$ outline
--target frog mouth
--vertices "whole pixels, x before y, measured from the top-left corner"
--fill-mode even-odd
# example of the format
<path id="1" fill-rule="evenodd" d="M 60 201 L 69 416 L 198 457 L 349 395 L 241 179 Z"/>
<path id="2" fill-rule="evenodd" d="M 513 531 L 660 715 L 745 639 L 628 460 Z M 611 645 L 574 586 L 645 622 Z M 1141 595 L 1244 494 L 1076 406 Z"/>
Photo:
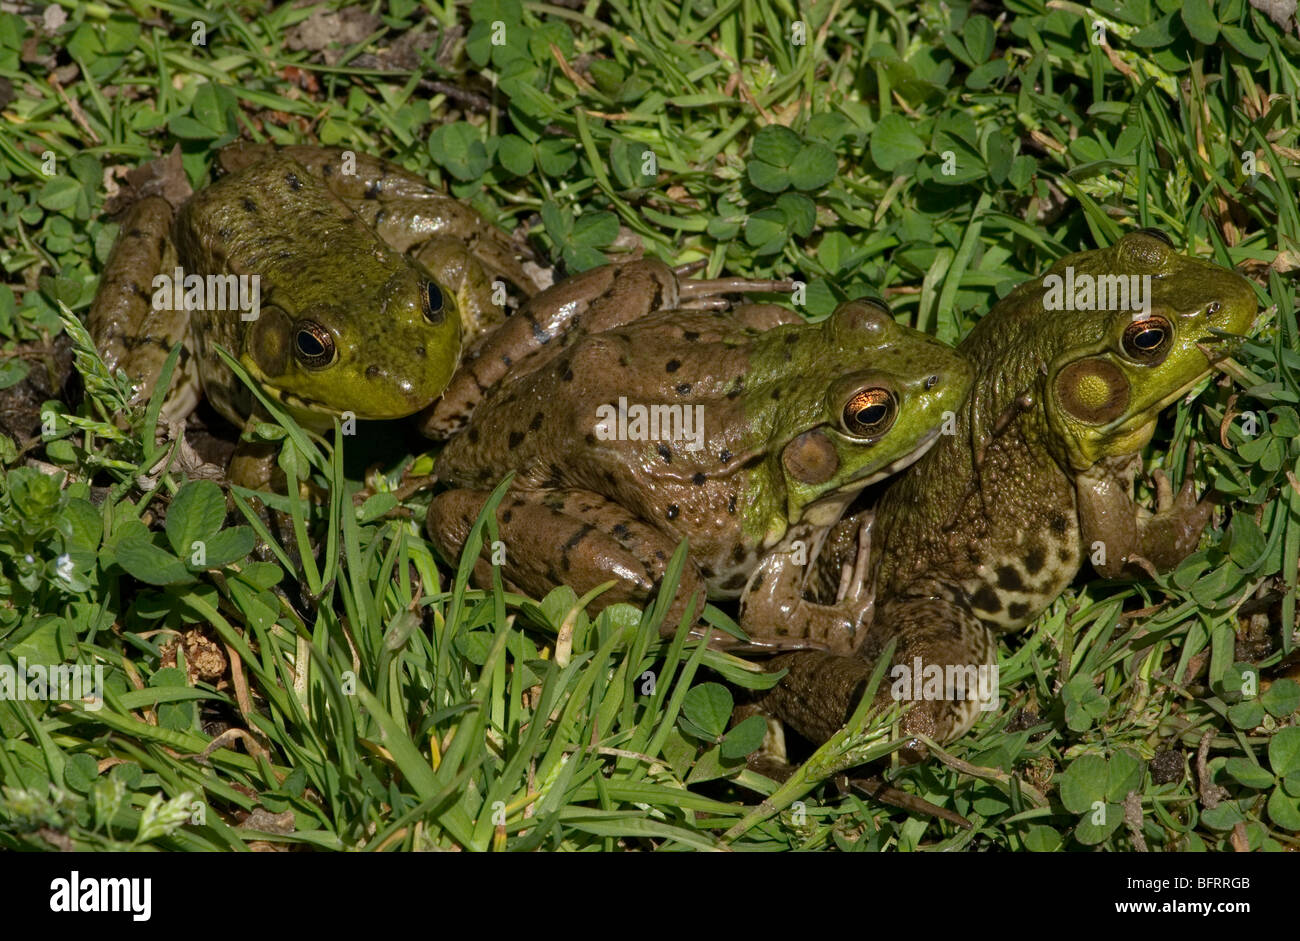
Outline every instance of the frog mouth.
<path id="1" fill-rule="evenodd" d="M 1190 380 L 1153 403 L 1133 410 L 1133 414 L 1114 425 L 1112 431 L 1118 433 L 1124 433 L 1144 424 L 1151 422 L 1153 416 L 1163 411 L 1172 404 L 1191 392 L 1195 387 L 1217 371 L 1215 366 L 1212 362 L 1209 367 Z"/>
<path id="2" fill-rule="evenodd" d="M 910 466 L 920 458 L 937 443 L 941 429 L 935 428 L 927 432 L 913 449 L 887 465 L 867 475 L 850 478 L 840 489 L 841 491 L 862 489 L 872 485 Z"/>
<path id="3" fill-rule="evenodd" d="M 1110 430 L 1116 433 L 1125 433 L 1151 420 L 1151 416 L 1162 411 L 1189 393 L 1208 377 L 1219 371 L 1219 363 L 1231 355 L 1231 346 L 1242 341 L 1245 337 L 1212 335 L 1197 340 L 1196 344 L 1207 357 L 1207 367 L 1187 382 L 1153 403 L 1133 410 L 1131 415 L 1117 423 Z M 1217 345 L 1221 348 L 1212 352 L 1206 349 L 1206 345 Z"/>

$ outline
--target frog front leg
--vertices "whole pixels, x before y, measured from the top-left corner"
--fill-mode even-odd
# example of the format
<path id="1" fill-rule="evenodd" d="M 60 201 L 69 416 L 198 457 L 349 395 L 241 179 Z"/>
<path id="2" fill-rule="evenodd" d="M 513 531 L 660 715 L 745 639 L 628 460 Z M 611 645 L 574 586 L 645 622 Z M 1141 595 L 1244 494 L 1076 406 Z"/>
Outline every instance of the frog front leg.
<path id="1" fill-rule="evenodd" d="M 1156 472 L 1157 511 L 1153 514 L 1135 502 L 1132 495 L 1134 479 L 1141 462 L 1138 456 L 1104 460 L 1076 477 L 1077 503 L 1084 551 L 1092 558 L 1094 568 L 1102 577 L 1115 578 L 1136 574 L 1151 567 L 1158 571 L 1170 570 L 1195 550 L 1214 509 L 1209 500 L 1197 501 L 1191 469 L 1191 451 L 1183 485 L 1175 497 L 1164 473 Z"/>
<path id="2" fill-rule="evenodd" d="M 491 586 L 491 563 L 495 554 L 506 584 L 537 599 L 563 583 L 572 587 L 580 596 L 609 580 L 616 584 L 596 598 L 588 609 L 594 613 L 613 603 L 628 602 L 643 608 L 657 590 L 677 544 L 672 538 L 600 495 L 584 490 L 549 491 L 544 493 L 509 490 L 497 508 L 501 546 L 485 544 L 474 568 L 475 580 L 480 587 Z M 430 504 L 426 522 L 429 535 L 446 558 L 458 558 L 470 530 L 490 495 L 486 491 L 455 489 L 438 494 Z M 661 627 L 665 636 L 674 633 L 693 596 L 696 613 L 702 611 L 707 589 L 697 566 L 688 556 L 675 597 Z"/>
<path id="3" fill-rule="evenodd" d="M 843 727 L 860 702 L 880 656 L 891 640 L 896 642 L 893 658 L 879 685 L 872 708 L 880 711 L 897 702 L 908 708 L 900 724 L 904 736 L 923 734 L 940 743 L 950 742 L 970 729 L 981 711 L 997 704 L 996 644 L 991 633 L 962 600 L 937 591 L 926 597 L 898 597 L 882 604 L 856 654 L 848 655 L 824 652 L 785 654 L 768 662 L 768 671 L 790 670 L 779 684 L 754 700 L 760 712 L 778 719 L 813 742 L 824 742 Z M 924 756 L 924 749 L 909 745 L 904 756 L 914 759 Z"/>
<path id="4" fill-rule="evenodd" d="M 827 605 L 808 599 L 808 576 L 817 571 L 822 548 L 805 533 L 794 533 L 761 560 L 752 573 L 740 600 L 739 623 L 757 646 L 775 646 L 787 649 L 800 642 L 806 646 L 823 648 L 837 654 L 852 654 L 865 636 L 865 627 L 871 622 L 874 605 L 874 590 L 869 572 L 871 516 L 867 513 L 857 518 L 857 549 L 851 561 L 844 565 L 834 601 Z"/>

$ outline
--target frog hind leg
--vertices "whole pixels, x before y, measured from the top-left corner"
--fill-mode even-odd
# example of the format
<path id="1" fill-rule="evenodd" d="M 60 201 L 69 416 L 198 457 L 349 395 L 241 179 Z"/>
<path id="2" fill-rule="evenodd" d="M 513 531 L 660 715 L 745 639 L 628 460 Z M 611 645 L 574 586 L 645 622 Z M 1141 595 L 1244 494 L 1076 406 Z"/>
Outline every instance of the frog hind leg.
<path id="1" fill-rule="evenodd" d="M 177 266 L 176 251 L 170 235 L 174 214 L 169 204 L 160 197 L 148 197 L 133 204 L 121 222 L 120 229 L 87 319 L 87 329 L 110 371 L 123 370 L 136 385 L 135 403 L 146 401 L 156 385 L 164 363 L 175 343 L 188 341 L 189 318 L 185 309 L 154 308 L 153 278 L 160 273 L 172 276 Z M 187 347 L 183 347 L 172 377 L 172 386 L 160 417 L 167 424 L 182 421 L 198 403 L 200 389 L 197 363 Z"/>
<path id="2" fill-rule="evenodd" d="M 667 266 L 650 258 L 622 265 L 600 266 L 566 278 L 539 294 L 468 351 L 463 362 L 438 402 L 421 418 L 421 431 L 427 436 L 443 440 L 463 428 L 486 393 L 508 375 L 516 377 L 538 367 L 565 346 L 564 339 L 579 328 L 588 333 L 600 332 L 640 318 L 657 309 L 676 307 L 676 278 Z"/>
<path id="3" fill-rule="evenodd" d="M 756 700 L 761 712 L 779 719 L 811 741 L 822 743 L 842 728 L 862 698 L 881 652 L 892 638 L 897 643 L 890 668 L 885 671 L 872 708 L 885 709 L 897 699 L 910 706 L 900 723 L 904 736 L 926 735 L 941 745 L 958 737 L 972 726 L 982 710 L 997 702 L 996 644 L 990 631 L 962 601 L 938 597 L 903 597 L 883 603 L 861 648 L 853 656 L 821 652 L 784 654 L 767 663 L 769 672 L 787 669 L 791 672 L 775 687 Z M 914 759 L 924 756 L 923 746 L 909 745 L 903 756 Z M 932 682 L 936 671 L 944 680 Z M 951 675 L 957 683 L 945 682 Z"/>
<path id="4" fill-rule="evenodd" d="M 667 535 L 635 517 L 624 508 L 593 492 L 578 490 L 551 491 L 544 495 L 510 490 L 496 509 L 502 550 L 497 558 L 506 583 L 533 597 L 540 597 L 563 583 L 573 588 L 579 596 L 611 580 L 617 584 L 597 597 L 587 609 L 595 613 L 612 603 L 625 602 L 644 607 L 657 590 L 677 544 Z M 427 531 L 445 557 L 456 560 L 489 495 L 484 491 L 456 489 L 439 493 L 428 507 Z M 688 558 L 674 600 L 663 621 L 662 634 L 673 634 L 693 596 L 697 612 L 702 610 L 706 589 L 698 568 Z M 494 547 L 485 542 L 475 569 L 475 581 L 482 587 L 489 587 Z"/>
<path id="5" fill-rule="evenodd" d="M 789 293 L 795 290 L 795 281 L 787 279 L 751 279 L 735 277 L 725 277 L 710 279 L 693 279 L 682 276 L 690 270 L 690 265 L 672 269 L 679 280 L 679 294 L 681 306 L 690 309 L 725 309 L 733 306 L 727 295 L 761 292 L 770 293 Z"/>

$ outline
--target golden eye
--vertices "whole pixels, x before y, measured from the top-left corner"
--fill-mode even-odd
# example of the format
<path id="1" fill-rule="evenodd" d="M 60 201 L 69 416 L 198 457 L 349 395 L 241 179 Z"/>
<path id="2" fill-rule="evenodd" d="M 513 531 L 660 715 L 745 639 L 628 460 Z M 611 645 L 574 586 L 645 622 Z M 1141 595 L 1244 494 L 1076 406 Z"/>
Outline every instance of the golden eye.
<path id="1" fill-rule="evenodd" d="M 1173 241 L 1169 235 L 1159 228 L 1151 227 L 1143 227 L 1137 231 L 1155 238 L 1163 242 L 1171 248 L 1175 247 Z"/>
<path id="2" fill-rule="evenodd" d="M 856 437 L 873 437 L 882 434 L 892 426 L 897 414 L 897 406 L 895 398 L 889 390 L 877 386 L 857 391 L 845 405 L 842 414 L 843 427 L 848 433 Z"/>
<path id="3" fill-rule="evenodd" d="M 307 368 L 318 369 L 329 365 L 335 359 L 336 349 L 332 334 L 323 326 L 317 322 L 305 320 L 298 323 L 295 338 L 295 355 L 298 361 Z"/>
<path id="4" fill-rule="evenodd" d="M 1172 325 L 1163 317 L 1154 316 L 1134 321 L 1126 327 L 1122 340 L 1123 351 L 1130 357 L 1139 362 L 1150 363 L 1158 360 L 1166 354 L 1173 338 Z"/>
<path id="5" fill-rule="evenodd" d="M 441 324 L 445 320 L 444 299 L 442 292 L 439 287 L 431 282 L 426 281 L 421 284 L 421 298 L 423 314 L 430 323 L 436 325 Z"/>

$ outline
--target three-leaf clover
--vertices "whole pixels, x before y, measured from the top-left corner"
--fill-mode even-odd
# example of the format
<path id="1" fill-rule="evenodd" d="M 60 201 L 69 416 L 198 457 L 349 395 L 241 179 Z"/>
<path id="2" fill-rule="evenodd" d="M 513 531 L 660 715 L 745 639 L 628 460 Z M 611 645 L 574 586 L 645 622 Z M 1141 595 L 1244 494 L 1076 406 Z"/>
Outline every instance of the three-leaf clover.
<path id="1" fill-rule="evenodd" d="M 760 716 L 750 716 L 728 731 L 727 727 L 734 705 L 731 693 L 721 684 L 705 683 L 690 689 L 684 699 L 678 724 L 683 731 L 703 741 L 718 745 L 721 756 L 726 759 L 739 759 L 753 752 L 761 745 L 767 722 Z"/>
<path id="2" fill-rule="evenodd" d="M 255 540 L 250 526 L 240 526 L 222 529 L 226 513 L 225 499 L 219 487 L 210 481 L 188 481 L 177 493 L 170 505 L 164 529 L 168 549 L 139 521 L 126 522 L 118 532 L 112 551 L 115 561 L 130 574 L 141 581 L 155 585 L 171 585 L 192 583 L 196 572 L 222 567 L 243 558 L 253 549 Z"/>
<path id="3" fill-rule="evenodd" d="M 819 141 L 805 141 L 793 131 L 781 125 L 770 125 L 763 128 L 755 135 L 751 157 L 747 164 L 747 171 L 750 182 L 759 189 L 773 194 L 782 192 L 790 187 L 804 191 L 818 190 L 827 185 L 835 176 L 838 168 L 836 156 L 829 146 Z"/>

